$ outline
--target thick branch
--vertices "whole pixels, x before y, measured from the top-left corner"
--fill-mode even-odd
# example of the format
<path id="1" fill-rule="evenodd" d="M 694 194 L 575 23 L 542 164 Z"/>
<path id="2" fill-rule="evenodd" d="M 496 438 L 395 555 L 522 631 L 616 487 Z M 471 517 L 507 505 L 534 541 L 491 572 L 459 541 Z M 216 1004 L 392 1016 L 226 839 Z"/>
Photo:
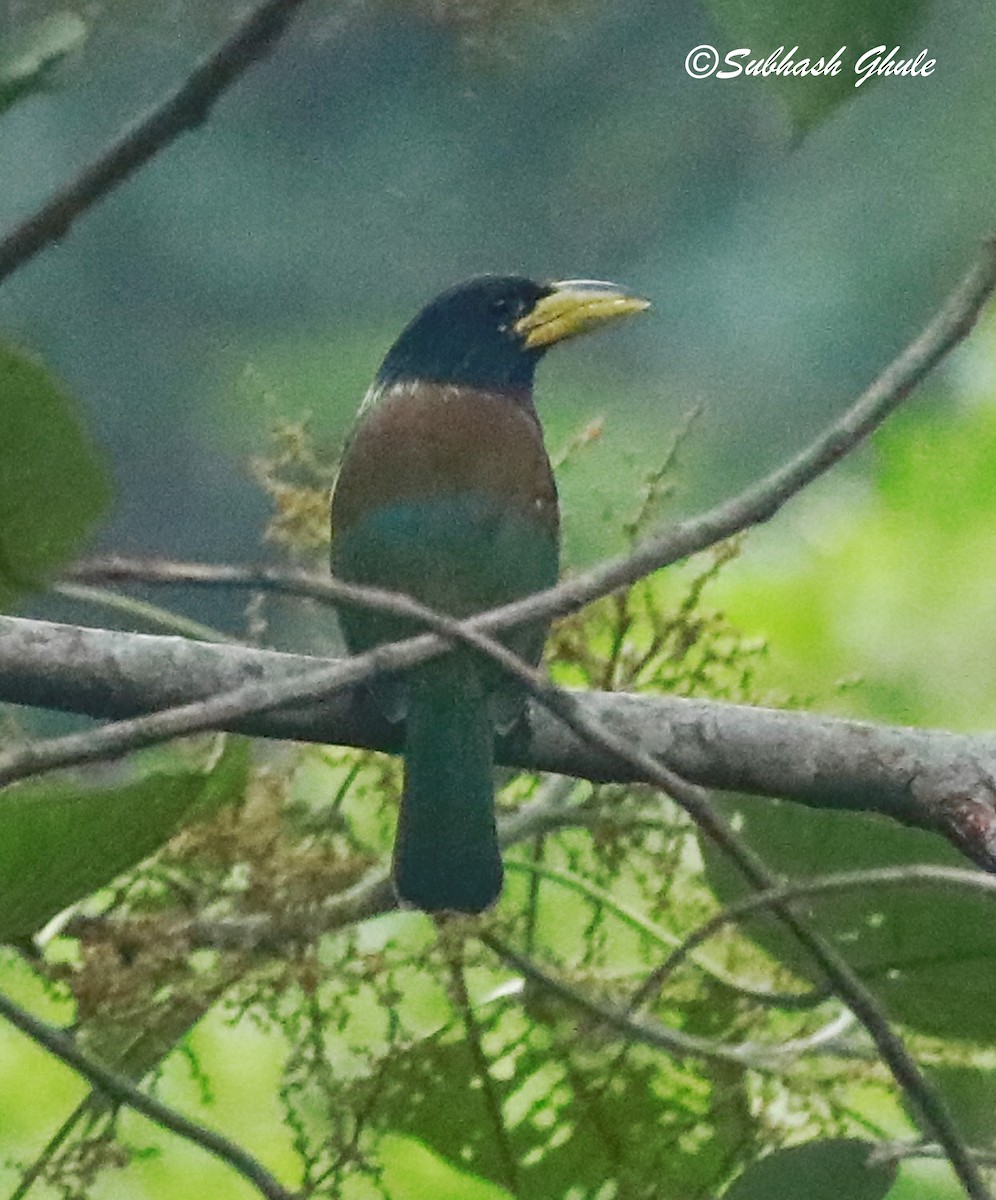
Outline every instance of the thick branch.
<path id="1" fill-rule="evenodd" d="M 877 812 L 907 824 L 944 833 L 986 869 L 996 870 L 996 738 L 866 724 L 824 716 L 670 697 L 595 692 L 575 695 L 581 710 L 691 780 L 707 786 L 786 798 L 812 806 Z M 262 687 L 322 669 L 322 660 L 262 650 L 0 617 L 0 701 L 82 713 L 97 718 L 127 718 L 255 684 Z M 225 727 L 252 735 L 397 750 L 399 732 L 380 718 L 356 687 L 333 693 L 305 709 L 286 709 L 237 718 Z M 527 729 L 499 746 L 499 760 L 514 767 L 555 772 L 600 782 L 633 780 L 635 773 L 536 705 Z"/>
<path id="2" fill-rule="evenodd" d="M 47 246 L 63 237 L 76 219 L 180 135 L 201 125 L 218 97 L 255 61 L 264 57 L 275 46 L 302 0 L 265 0 L 250 11 L 230 36 L 198 64 L 183 84 L 129 128 L 78 175 L 55 191 L 37 211 L 0 239 L 0 282 Z"/>
<path id="3" fill-rule="evenodd" d="M 644 544 L 624 559 L 612 560 L 584 576 L 467 620 L 456 634 L 462 640 L 578 609 L 589 601 L 632 582 L 651 571 L 744 528 L 768 519 L 793 495 L 854 447 L 894 409 L 923 376 L 968 332 L 996 284 L 996 242 L 988 240 L 979 259 L 928 326 L 836 423 L 795 459 L 734 499 L 694 520 L 683 522 Z M 67 737 L 30 747 L 0 761 L 0 784 L 38 771 L 109 756 L 191 732 L 220 726 L 256 712 L 284 710 L 297 702 L 312 701 L 383 671 L 410 667 L 440 652 L 447 642 L 439 636 L 425 635 L 386 647 L 381 647 L 333 667 L 304 672 L 299 679 L 280 679 L 266 687 L 244 684 L 240 689 L 185 706 L 109 726 L 90 738 Z M 398 611 L 403 598 L 335 583 L 340 592 L 356 591 L 359 602 L 386 611 Z M 960 823 L 987 844 L 991 830 L 987 812 L 977 810 L 974 797 Z M 440 623 L 416 614 L 417 605 L 408 602 L 417 621 L 438 631 Z"/>

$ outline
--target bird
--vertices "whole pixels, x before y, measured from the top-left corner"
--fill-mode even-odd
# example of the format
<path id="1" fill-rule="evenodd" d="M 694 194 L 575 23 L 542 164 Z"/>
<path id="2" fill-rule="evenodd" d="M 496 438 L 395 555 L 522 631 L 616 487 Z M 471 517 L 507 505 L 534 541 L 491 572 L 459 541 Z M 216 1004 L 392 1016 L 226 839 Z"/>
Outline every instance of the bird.
<path id="1" fill-rule="evenodd" d="M 596 280 L 540 282 L 519 275 L 484 275 L 453 285 L 422 308 L 392 344 L 365 396 L 342 456 L 331 502 L 333 577 L 403 593 L 444 614 L 460 619 L 556 585 L 559 572 L 559 511 L 557 491 L 533 397 L 534 369 L 550 347 L 650 307 L 648 301 L 612 283 Z M 392 862 L 392 882 L 400 905 L 433 913 L 479 914 L 498 901 L 504 875 L 496 830 L 493 770 L 495 737 L 513 731 L 525 715 L 525 694 L 502 670 L 467 648 L 455 648 L 398 676 L 374 680 L 370 693 L 385 718 L 403 725 L 404 778 Z M 348 650 L 356 654 L 421 631 L 415 622 L 344 604 L 336 612 Z M 502 633 L 501 642 L 532 666 L 541 660 L 548 624 L 537 622 Z"/>

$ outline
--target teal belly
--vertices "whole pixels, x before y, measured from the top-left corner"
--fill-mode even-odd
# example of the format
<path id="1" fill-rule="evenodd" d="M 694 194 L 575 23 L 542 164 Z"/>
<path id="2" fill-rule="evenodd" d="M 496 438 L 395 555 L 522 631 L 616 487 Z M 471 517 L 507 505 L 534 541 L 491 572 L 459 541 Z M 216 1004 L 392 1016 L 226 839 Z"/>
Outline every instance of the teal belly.
<path id="1" fill-rule="evenodd" d="M 503 506 L 490 496 L 462 494 L 414 500 L 374 509 L 348 530 L 333 533 L 332 573 L 346 580 L 404 592 L 438 611 L 457 616 L 465 616 L 497 606 L 554 585 L 558 575 L 558 546 L 555 533 L 517 507 Z M 338 614 L 350 650 L 357 652 L 416 633 L 419 627 L 404 620 L 342 607 Z M 539 662 L 546 631 L 545 623 L 511 631 L 501 639 L 528 662 Z"/>

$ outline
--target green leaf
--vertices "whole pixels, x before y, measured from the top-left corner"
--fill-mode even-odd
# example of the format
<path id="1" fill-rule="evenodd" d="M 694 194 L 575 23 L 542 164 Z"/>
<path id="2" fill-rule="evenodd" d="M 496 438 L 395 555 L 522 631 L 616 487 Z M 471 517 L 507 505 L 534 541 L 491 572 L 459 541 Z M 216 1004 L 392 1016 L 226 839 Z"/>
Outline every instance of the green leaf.
<path id="1" fill-rule="evenodd" d="M 996 1071 L 982 1067 L 941 1063 L 925 1066 L 924 1070 L 928 1079 L 942 1094 L 964 1140 L 974 1148 L 991 1151 L 996 1145 Z"/>
<path id="2" fill-rule="evenodd" d="M 895 58 L 915 58 L 923 46 L 903 45 L 927 10 L 927 0 L 889 0 L 872 6 L 865 0 L 833 0 L 818 4 L 801 5 L 790 0 L 705 0 L 705 8 L 728 42 L 719 48 L 721 61 L 729 49 L 750 48 L 750 55 L 737 61 L 744 69 L 751 60 L 765 60 L 781 47 L 787 53 L 798 47 L 791 57 L 796 64 L 808 58 L 812 66 L 821 57 L 828 60 L 843 46 L 838 74 L 794 76 L 771 73 L 762 78 L 740 79 L 739 86 L 768 87 L 785 104 L 796 132 L 804 132 L 823 120 L 838 106 L 868 92 L 879 76 L 871 76 L 857 88 L 855 66 L 861 56 L 879 46 L 901 47 Z M 889 81 L 894 85 L 909 86 L 908 78 Z"/>
<path id="3" fill-rule="evenodd" d="M 570 1059 L 559 1057 L 557 1043 L 544 1030 L 523 1028 L 519 1011 L 513 1009 L 483 1031 L 483 1044 L 493 1056 L 487 1092 L 481 1084 L 469 1041 L 449 1033 L 417 1043 L 409 1052 L 395 1055 L 382 1077 L 377 1119 L 388 1130 L 418 1139 L 450 1163 L 511 1190 L 519 1200 L 547 1200 L 568 1195 L 593 1196 L 611 1180 L 619 1195 L 642 1194 L 648 1179 L 655 1180 L 661 1196 L 709 1193 L 725 1175 L 741 1134 L 709 1119 L 717 1098 L 701 1075 L 641 1049 L 630 1050 L 624 1060 L 608 1058 L 595 1047 L 589 1059 L 576 1051 L 576 1025 L 572 1024 Z M 513 1184 L 508 1163 L 515 1163 Z"/>
<path id="4" fill-rule="evenodd" d="M 422 1200 L 430 1196 L 437 1200 L 512 1200 L 509 1192 L 456 1169 L 413 1139 L 387 1135 L 378 1142 L 377 1156 L 383 1168 L 382 1181 L 390 1200 Z"/>
<path id="5" fill-rule="evenodd" d="M 48 85 L 52 71 L 67 55 L 82 46 L 88 35 L 88 26 L 77 13 L 66 11 L 52 14 L 32 27 L 0 60 L 0 114 L 24 97 L 44 90 Z"/>
<path id="6" fill-rule="evenodd" d="M 796 905 L 843 954 L 883 1002 L 890 1016 L 931 1035 L 996 1041 L 996 907 L 989 895 L 921 886 L 854 890 L 800 900 Z M 877 816 L 808 809 L 800 805 L 757 798 L 720 797 L 716 804 L 736 824 L 740 836 L 763 857 L 773 872 L 788 879 L 806 879 L 839 871 L 917 863 L 932 863 L 965 867 L 965 860 L 941 837 L 901 826 Z M 742 931 L 803 977 L 820 982 L 822 974 L 778 920 L 767 913 L 742 925 Z M 750 892 L 724 855 L 702 841 L 707 879 L 721 904 Z"/>
<path id="7" fill-rule="evenodd" d="M 21 352 L 0 343 L 0 610 L 7 608 L 18 593 L 41 586 L 47 576 L 76 553 L 81 540 L 108 507 L 111 491 L 101 461 L 81 422 L 76 405 L 43 366 Z"/>
<path id="8" fill-rule="evenodd" d="M 924 1158 L 906 1160 L 900 1164 L 896 1183 L 885 1200 L 964 1200 L 965 1191 L 947 1161 Z"/>
<path id="9" fill-rule="evenodd" d="M 158 849 L 180 827 L 242 797 L 248 775 L 248 742 L 241 738 L 211 739 L 207 746 L 200 742 L 194 756 L 189 746 L 132 758 L 127 763 L 97 768 L 72 777 L 65 774 L 16 784 L 0 793 L 0 941 L 29 936 L 65 907 L 92 893 Z"/>
<path id="10" fill-rule="evenodd" d="M 859 1139 L 830 1139 L 805 1144 L 776 1152 L 760 1160 L 739 1177 L 725 1195 L 723 1200 L 787 1200 L 804 1197 L 808 1200 L 884 1200 L 896 1177 L 895 1167 L 882 1164 L 869 1165 L 868 1160 L 875 1146 Z"/>

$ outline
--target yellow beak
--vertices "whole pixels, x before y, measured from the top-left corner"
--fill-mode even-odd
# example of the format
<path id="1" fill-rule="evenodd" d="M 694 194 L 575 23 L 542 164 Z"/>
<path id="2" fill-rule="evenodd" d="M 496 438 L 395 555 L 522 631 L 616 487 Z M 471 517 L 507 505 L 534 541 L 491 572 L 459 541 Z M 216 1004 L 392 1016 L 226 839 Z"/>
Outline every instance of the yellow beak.
<path id="1" fill-rule="evenodd" d="M 516 323 L 515 331 L 523 336 L 526 348 L 543 348 L 594 330 L 613 320 L 643 311 L 650 307 L 650 301 L 625 292 L 614 283 L 592 280 L 567 280 L 552 284 L 553 291 L 540 298 L 529 312 Z"/>

